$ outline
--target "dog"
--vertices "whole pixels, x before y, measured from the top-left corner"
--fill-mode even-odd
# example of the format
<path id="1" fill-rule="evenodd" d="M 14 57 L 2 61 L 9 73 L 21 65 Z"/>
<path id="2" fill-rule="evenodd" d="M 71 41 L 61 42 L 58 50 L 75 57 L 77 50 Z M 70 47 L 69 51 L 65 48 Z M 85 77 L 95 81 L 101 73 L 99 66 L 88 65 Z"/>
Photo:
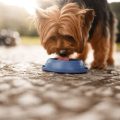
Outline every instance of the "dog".
<path id="1" fill-rule="evenodd" d="M 104 69 L 108 66 L 110 65 L 114 65 L 114 60 L 113 56 L 115 43 L 115 18 L 106 0 L 57 0 L 57 4 L 53 6 L 49 7 L 45 9 L 41 9 L 36 10 L 37 18 L 36 17 L 37 28 L 41 41 L 42 46 L 45 48 L 48 54 L 56 54 L 64 59 L 65 58 L 69 58 L 73 53 L 77 53 L 77 57 L 78 59 L 82 59 L 84 61 L 86 60 L 89 49 L 88 44 L 90 43 L 91 46 L 94 51 L 94 60 L 91 65 L 91 68 L 96 69 Z"/>

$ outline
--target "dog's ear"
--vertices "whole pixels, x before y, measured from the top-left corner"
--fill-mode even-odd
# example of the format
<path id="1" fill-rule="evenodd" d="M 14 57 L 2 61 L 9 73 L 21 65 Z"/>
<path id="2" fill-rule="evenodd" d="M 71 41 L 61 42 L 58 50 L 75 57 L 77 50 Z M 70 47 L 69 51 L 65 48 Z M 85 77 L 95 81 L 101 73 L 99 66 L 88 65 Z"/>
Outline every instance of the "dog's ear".
<path id="1" fill-rule="evenodd" d="M 88 36 L 89 34 L 88 33 L 90 29 L 92 23 L 94 19 L 95 13 L 93 9 L 80 9 L 78 13 L 77 14 L 78 20 L 79 20 L 78 24 L 79 28 L 79 31 L 82 31 L 80 32 L 79 33 L 81 37 L 80 39 L 79 37 L 79 43 L 78 52 L 81 53 L 82 53 L 83 49 L 84 49 L 84 45 L 85 45 L 87 38 L 88 40 Z"/>
<path id="2" fill-rule="evenodd" d="M 39 20 L 43 20 L 47 18 L 48 18 L 48 16 L 45 10 L 41 9 L 36 9 L 36 13 L 37 17 Z"/>
<path id="3" fill-rule="evenodd" d="M 83 19 L 83 21 L 84 25 L 88 27 L 89 28 L 90 27 L 92 22 L 93 22 L 95 15 L 95 11 L 92 9 L 82 9 L 84 10 L 80 10 L 77 15 L 81 16 Z"/>

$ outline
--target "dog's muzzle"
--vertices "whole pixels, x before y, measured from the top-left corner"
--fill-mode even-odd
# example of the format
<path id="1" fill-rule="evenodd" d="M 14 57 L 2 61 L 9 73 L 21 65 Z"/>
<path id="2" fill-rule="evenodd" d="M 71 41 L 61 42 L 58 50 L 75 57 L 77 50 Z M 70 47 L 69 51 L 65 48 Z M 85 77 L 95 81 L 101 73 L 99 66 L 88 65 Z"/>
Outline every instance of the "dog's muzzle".
<path id="1" fill-rule="evenodd" d="M 67 50 L 60 50 L 59 53 L 60 56 L 66 56 L 67 54 Z"/>

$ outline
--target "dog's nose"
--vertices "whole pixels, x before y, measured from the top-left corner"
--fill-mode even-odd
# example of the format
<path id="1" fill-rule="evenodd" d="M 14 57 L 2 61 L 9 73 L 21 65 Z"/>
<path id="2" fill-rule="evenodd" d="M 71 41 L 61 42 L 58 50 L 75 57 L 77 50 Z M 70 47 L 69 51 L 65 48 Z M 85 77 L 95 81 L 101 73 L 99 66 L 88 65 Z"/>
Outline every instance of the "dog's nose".
<path id="1" fill-rule="evenodd" d="M 61 56 L 66 56 L 66 50 L 60 50 L 59 53 Z"/>

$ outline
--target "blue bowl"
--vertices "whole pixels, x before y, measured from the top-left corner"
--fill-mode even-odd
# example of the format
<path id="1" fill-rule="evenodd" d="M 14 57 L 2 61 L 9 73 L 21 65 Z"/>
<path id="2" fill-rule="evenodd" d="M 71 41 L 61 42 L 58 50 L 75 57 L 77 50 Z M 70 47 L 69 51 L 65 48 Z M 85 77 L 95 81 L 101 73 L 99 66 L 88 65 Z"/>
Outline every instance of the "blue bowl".
<path id="1" fill-rule="evenodd" d="M 87 73 L 88 71 L 88 69 L 84 64 L 82 60 L 72 59 L 68 60 L 70 61 L 59 60 L 55 58 L 51 58 L 47 60 L 46 64 L 42 66 L 42 69 L 43 71 L 52 72 L 66 74 L 81 74 L 79 73 L 83 74 L 81 73 Z"/>

